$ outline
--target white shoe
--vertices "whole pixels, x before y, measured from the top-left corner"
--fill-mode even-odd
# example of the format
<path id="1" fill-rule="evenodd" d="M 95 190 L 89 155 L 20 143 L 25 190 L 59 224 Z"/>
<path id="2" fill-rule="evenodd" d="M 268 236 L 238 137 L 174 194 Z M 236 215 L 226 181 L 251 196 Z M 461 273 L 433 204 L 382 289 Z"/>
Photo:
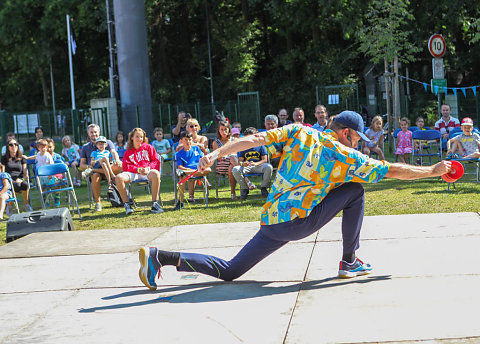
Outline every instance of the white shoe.
<path id="1" fill-rule="evenodd" d="M 95 212 L 99 212 L 102 211 L 102 206 L 100 202 L 96 203 L 95 204 L 95 209 L 94 207 Z"/>
<path id="2" fill-rule="evenodd" d="M 134 211 L 129 203 L 125 203 L 124 205 L 126 213 L 126 215 L 129 215 L 134 212 Z"/>
<path id="3" fill-rule="evenodd" d="M 86 170 L 82 172 L 82 178 L 86 179 L 92 175 L 93 174 L 93 170 L 91 168 L 87 168 Z"/>

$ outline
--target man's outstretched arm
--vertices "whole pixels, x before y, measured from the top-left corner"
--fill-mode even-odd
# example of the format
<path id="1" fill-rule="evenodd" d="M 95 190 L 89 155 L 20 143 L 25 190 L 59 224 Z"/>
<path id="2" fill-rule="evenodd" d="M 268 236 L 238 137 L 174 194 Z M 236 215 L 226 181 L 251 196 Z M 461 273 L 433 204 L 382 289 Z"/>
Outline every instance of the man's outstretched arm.
<path id="1" fill-rule="evenodd" d="M 206 168 L 212 166 L 215 160 L 216 159 L 211 158 L 218 152 L 218 157 L 222 157 L 242 151 L 255 147 L 261 146 L 266 144 L 266 132 L 262 132 L 246 136 L 239 139 L 233 142 L 226 144 L 215 151 L 201 158 L 199 162 L 198 169 L 201 171 Z"/>
<path id="2" fill-rule="evenodd" d="M 386 177 L 398 179 L 403 180 L 411 180 L 431 177 L 435 177 L 440 176 L 451 171 L 452 170 L 451 161 L 441 161 L 436 164 L 431 166 L 419 166 L 396 163 L 391 164 L 388 172 L 386 175 Z"/>

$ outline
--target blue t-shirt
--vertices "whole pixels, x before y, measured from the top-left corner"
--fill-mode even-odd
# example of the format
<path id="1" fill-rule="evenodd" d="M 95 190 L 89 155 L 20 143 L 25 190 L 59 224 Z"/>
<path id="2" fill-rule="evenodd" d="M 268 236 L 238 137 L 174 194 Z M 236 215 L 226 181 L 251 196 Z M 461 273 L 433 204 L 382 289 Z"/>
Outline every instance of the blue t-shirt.
<path id="1" fill-rule="evenodd" d="M 164 139 L 160 141 L 156 140 L 152 141 L 151 144 L 155 149 L 159 155 L 164 154 L 171 146 L 169 141 L 165 139 Z"/>
<path id="2" fill-rule="evenodd" d="M 202 151 L 199 146 L 192 146 L 190 150 L 185 152 L 184 148 L 175 154 L 176 160 L 178 166 L 181 165 L 184 167 L 192 169 L 197 169 L 200 158 L 204 156 L 203 152 Z"/>
<path id="3" fill-rule="evenodd" d="M 11 179 L 10 175 L 6 172 L 1 172 L 0 175 L 0 191 L 3 190 L 4 184 L 3 186 L 3 181 L 4 179 L 8 179 L 11 180 Z M 8 189 L 7 193 L 10 197 L 11 195 L 10 188 L 10 184 L 8 184 Z"/>
<path id="4" fill-rule="evenodd" d="M 111 157 L 111 152 L 107 150 L 105 150 L 102 152 L 98 150 L 91 152 L 91 158 L 93 158 L 95 162 L 102 158 L 106 157 L 106 159 L 107 157 L 109 161 Z"/>
<path id="5" fill-rule="evenodd" d="M 261 161 L 263 156 L 268 154 L 266 148 L 263 146 L 258 146 L 238 153 L 238 157 L 244 159 L 244 161 L 255 162 Z"/>

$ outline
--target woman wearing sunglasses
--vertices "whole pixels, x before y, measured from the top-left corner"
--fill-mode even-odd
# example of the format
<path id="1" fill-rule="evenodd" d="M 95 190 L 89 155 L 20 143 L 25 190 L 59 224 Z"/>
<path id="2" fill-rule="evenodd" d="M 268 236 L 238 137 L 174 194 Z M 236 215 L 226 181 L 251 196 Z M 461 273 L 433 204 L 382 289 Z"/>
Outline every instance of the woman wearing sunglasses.
<path id="1" fill-rule="evenodd" d="M 28 204 L 29 190 L 29 178 L 26 160 L 25 159 L 20 151 L 18 141 L 12 138 L 7 141 L 7 149 L 5 154 L 1 158 L 0 162 L 3 167 L 5 172 L 7 172 L 11 175 L 15 192 L 22 194 L 25 211 L 33 211 L 32 207 Z M 10 211 L 7 207 L 7 215 L 9 215 Z"/>
<path id="2" fill-rule="evenodd" d="M 205 155 L 208 154 L 208 138 L 205 136 L 199 135 L 198 133 L 201 129 L 201 128 L 197 120 L 193 118 L 191 118 L 187 121 L 186 126 L 186 131 L 192 133 L 192 140 L 193 145 L 197 145 L 202 150 Z M 183 145 L 181 143 L 177 146 L 176 150 L 177 152 L 183 149 Z"/>

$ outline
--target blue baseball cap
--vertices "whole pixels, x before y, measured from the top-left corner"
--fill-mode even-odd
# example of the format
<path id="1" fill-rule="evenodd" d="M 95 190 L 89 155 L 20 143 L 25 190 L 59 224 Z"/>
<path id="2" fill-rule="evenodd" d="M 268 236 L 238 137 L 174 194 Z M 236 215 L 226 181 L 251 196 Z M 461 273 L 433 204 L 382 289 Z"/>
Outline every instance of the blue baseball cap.
<path id="1" fill-rule="evenodd" d="M 363 119 L 357 112 L 351 111 L 343 111 L 336 117 L 332 120 L 341 124 L 348 128 L 355 130 L 360 137 L 366 142 L 370 142 L 369 138 L 364 134 L 364 124 Z"/>

